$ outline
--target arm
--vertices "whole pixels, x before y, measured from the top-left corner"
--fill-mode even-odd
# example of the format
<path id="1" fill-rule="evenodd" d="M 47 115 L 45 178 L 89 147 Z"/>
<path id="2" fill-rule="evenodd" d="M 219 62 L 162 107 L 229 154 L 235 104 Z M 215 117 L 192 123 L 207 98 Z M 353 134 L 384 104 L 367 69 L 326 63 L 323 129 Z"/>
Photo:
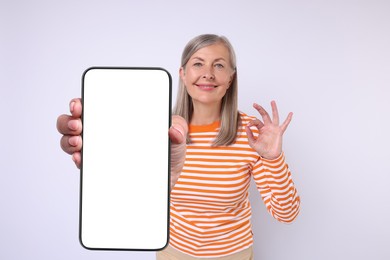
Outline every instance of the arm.
<path id="1" fill-rule="evenodd" d="M 246 132 L 248 137 L 249 145 L 257 152 L 260 157 L 253 167 L 253 175 L 259 191 L 265 203 L 268 210 L 274 218 L 282 222 L 289 223 L 293 221 L 299 213 L 300 203 L 300 199 L 291 177 L 291 173 L 285 161 L 282 151 L 282 138 L 284 133 L 292 119 L 292 113 L 289 113 L 285 121 L 279 126 L 279 115 L 275 101 L 271 101 L 272 111 L 272 119 L 264 108 L 257 104 L 254 104 L 254 108 L 260 113 L 263 121 L 256 119 L 248 123 L 246 127 Z M 249 127 L 253 126 L 256 127 L 256 136 Z"/>
<path id="2" fill-rule="evenodd" d="M 300 208 L 300 199 L 291 176 L 291 173 L 285 161 L 283 152 L 277 159 L 269 160 L 260 158 L 255 165 L 253 169 L 253 175 L 257 188 L 260 193 L 268 211 L 274 218 L 283 223 L 291 223 L 298 215 Z"/>

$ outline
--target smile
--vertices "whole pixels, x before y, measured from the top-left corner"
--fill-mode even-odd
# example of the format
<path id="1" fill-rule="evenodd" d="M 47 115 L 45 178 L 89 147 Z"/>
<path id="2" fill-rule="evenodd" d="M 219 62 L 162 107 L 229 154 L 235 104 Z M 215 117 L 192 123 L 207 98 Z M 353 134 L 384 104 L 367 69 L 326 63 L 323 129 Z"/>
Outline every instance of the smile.
<path id="1" fill-rule="evenodd" d="M 202 90 L 206 90 L 206 91 L 215 89 L 217 86 L 213 85 L 206 85 L 200 84 L 198 85 L 199 84 L 195 85 Z"/>

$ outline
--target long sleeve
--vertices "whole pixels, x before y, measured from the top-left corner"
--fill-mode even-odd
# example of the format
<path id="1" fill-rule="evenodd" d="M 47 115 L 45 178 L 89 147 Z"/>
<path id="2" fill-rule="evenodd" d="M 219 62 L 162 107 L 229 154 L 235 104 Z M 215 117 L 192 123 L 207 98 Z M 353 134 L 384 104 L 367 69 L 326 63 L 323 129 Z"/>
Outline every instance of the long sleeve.
<path id="1" fill-rule="evenodd" d="M 229 146 L 212 146 L 212 142 L 218 134 L 220 125 L 219 121 L 207 126 L 189 126 L 191 143 L 187 145 L 185 163 L 178 180 L 171 191 L 170 220 L 170 246 L 182 252 L 195 257 L 221 257 L 238 252 L 253 245 L 253 234 L 251 228 L 252 211 L 248 193 L 252 173 L 254 177 L 263 199 L 272 215 L 280 221 L 288 223 L 295 218 L 299 210 L 299 199 L 283 156 L 271 161 L 261 159 L 256 151 L 250 147 L 245 129 L 245 125 L 254 118 L 241 113 L 241 120 L 242 124 L 238 131 L 235 143 Z"/>
<path id="2" fill-rule="evenodd" d="M 262 158 L 259 159 L 254 166 L 252 172 L 255 182 L 268 211 L 274 218 L 283 223 L 291 223 L 298 215 L 300 208 L 300 199 L 293 181 L 288 165 L 286 164 L 283 152 L 276 160 L 269 160 Z"/>

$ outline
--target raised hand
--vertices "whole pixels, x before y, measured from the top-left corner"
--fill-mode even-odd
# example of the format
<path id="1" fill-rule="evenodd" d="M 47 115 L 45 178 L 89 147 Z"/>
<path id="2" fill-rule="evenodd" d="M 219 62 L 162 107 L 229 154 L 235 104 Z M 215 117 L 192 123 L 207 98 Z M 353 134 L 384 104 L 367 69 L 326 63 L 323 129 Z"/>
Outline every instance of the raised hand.
<path id="1" fill-rule="evenodd" d="M 266 159 L 275 159 L 279 157 L 282 152 L 282 141 L 283 135 L 288 126 L 291 121 L 293 113 L 291 111 L 285 120 L 282 125 L 279 125 L 279 115 L 275 100 L 271 102 L 272 112 L 272 119 L 266 110 L 261 106 L 255 103 L 253 106 L 260 114 L 262 118 L 262 121 L 258 119 L 252 121 L 247 124 L 246 128 L 246 132 L 248 137 L 249 145 L 262 157 Z M 256 138 L 250 128 L 250 127 L 254 126 L 259 130 L 259 134 Z"/>
<path id="2" fill-rule="evenodd" d="M 70 106 L 70 111 L 71 115 L 62 114 L 57 119 L 57 129 L 62 135 L 60 143 L 63 150 L 67 153 L 72 155 L 72 159 L 79 169 L 81 165 L 81 158 L 82 140 L 81 136 L 82 128 L 82 122 L 81 118 L 82 112 L 82 104 L 80 98 L 71 99 Z M 171 141 L 171 187 L 173 187 L 179 177 L 182 168 L 184 164 L 186 149 L 186 139 L 188 131 L 188 125 L 184 118 L 173 114 L 172 119 L 172 125 L 168 131 L 169 137 Z"/>

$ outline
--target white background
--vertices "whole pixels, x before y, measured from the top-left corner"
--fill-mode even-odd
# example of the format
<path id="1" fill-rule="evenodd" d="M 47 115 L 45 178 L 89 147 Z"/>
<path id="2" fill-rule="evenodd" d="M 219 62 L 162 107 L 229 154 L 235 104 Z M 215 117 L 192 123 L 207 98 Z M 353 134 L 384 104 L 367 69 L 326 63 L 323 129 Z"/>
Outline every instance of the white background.
<path id="1" fill-rule="evenodd" d="M 285 135 L 284 150 L 302 200 L 301 214 L 291 226 L 278 223 L 267 213 L 258 193 L 252 185 L 251 191 L 256 260 L 307 259 L 390 259 L 390 168 L 389 164 L 390 130 L 390 2 L 383 0 L 349 1 L 345 0 L 255 1 L 206 0 L 192 1 L 91 1 L 34 1 L 0 0 L 0 108 L 1 114 L 0 191 L 0 259 L 154 259 L 155 254 L 151 252 L 123 252 L 89 251 L 82 248 L 78 241 L 78 219 L 79 173 L 68 155 L 61 151 L 55 124 L 57 115 L 68 112 L 68 100 L 81 95 L 81 74 L 89 66 L 160 66 L 171 72 L 176 93 L 180 56 L 184 46 L 194 36 L 205 32 L 226 35 L 234 45 L 238 58 L 239 94 L 240 109 L 249 114 L 257 115 L 251 106 L 255 101 L 268 107 L 272 99 L 277 100 L 282 118 L 293 110 L 294 118 Z"/>

